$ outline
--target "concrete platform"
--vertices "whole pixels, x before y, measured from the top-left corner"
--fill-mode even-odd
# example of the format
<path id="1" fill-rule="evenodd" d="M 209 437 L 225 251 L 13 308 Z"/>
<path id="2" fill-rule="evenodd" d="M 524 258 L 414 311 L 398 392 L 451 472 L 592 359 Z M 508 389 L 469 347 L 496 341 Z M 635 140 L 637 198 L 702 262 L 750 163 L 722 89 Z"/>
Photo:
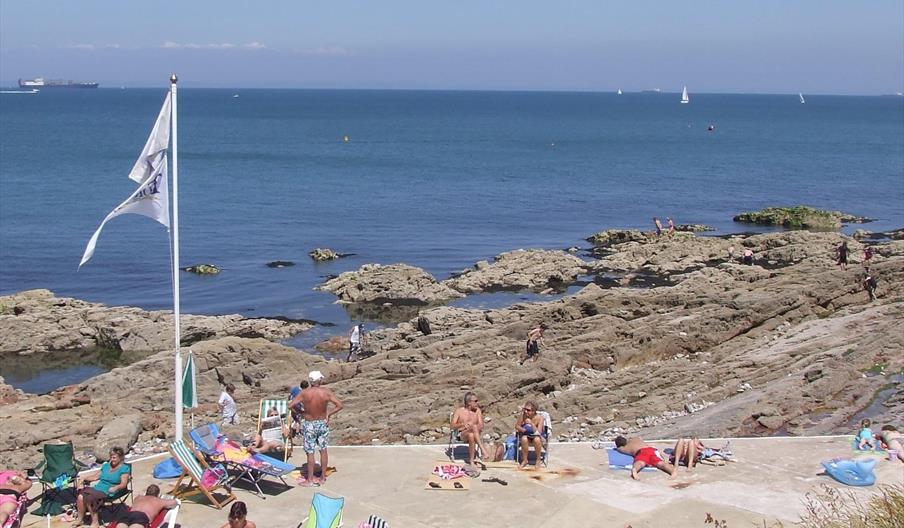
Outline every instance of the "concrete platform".
<path id="1" fill-rule="evenodd" d="M 590 444 L 552 444 L 549 469 L 536 471 L 493 467 L 471 481 L 470 491 L 425 490 L 433 465 L 445 461 L 445 446 L 330 447 L 330 464 L 339 468 L 321 488 L 285 487 L 278 483 L 263 488 L 268 498 L 262 499 L 245 489 L 235 489 L 238 499 L 247 503 L 250 518 L 261 528 L 294 528 L 307 514 L 313 492 L 345 497 L 344 526 L 354 528 L 370 514 L 382 516 L 394 528 L 512 527 L 525 528 L 554 528 L 562 526 L 702 527 L 707 512 L 733 526 L 795 522 L 803 511 L 805 493 L 818 490 L 821 484 L 845 488 L 864 498 L 875 491 L 875 487 L 849 489 L 822 473 L 820 461 L 836 457 L 854 457 L 850 436 L 805 438 L 731 439 L 732 449 L 739 462 L 719 467 L 699 465 L 691 472 L 682 467 L 674 479 L 658 471 L 642 472 L 640 481 L 633 481 L 628 471 L 608 469 L 604 451 L 591 449 Z M 216 528 L 226 521 L 228 507 L 219 511 L 201 499 L 199 504 L 184 503 L 178 523 L 185 528 Z M 904 483 L 904 463 L 879 460 L 875 469 L 879 485 Z M 137 493 L 154 481 L 166 492 L 172 484 L 151 478 L 152 468 L 161 458 L 135 462 L 135 488 Z M 47 527 L 46 521 L 29 515 L 24 526 Z M 304 461 L 304 454 L 298 448 L 291 461 L 300 466 Z M 508 482 L 507 486 L 480 480 L 496 476 Z M 673 441 L 650 442 L 659 448 L 672 447 Z M 725 439 L 708 439 L 706 445 L 721 446 Z M 51 526 L 66 526 L 56 521 Z"/>

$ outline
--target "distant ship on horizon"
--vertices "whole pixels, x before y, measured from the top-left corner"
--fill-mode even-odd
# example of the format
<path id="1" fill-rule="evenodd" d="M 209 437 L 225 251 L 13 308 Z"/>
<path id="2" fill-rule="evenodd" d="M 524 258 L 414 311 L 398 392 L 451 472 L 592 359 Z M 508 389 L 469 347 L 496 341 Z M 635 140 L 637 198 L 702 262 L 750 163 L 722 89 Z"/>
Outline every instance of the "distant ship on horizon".
<path id="1" fill-rule="evenodd" d="M 58 88 L 87 88 L 91 89 L 98 88 L 99 83 L 95 82 L 84 82 L 68 80 L 62 80 L 56 79 L 46 80 L 41 77 L 33 79 L 19 79 L 18 84 L 20 88 L 31 89 Z"/>

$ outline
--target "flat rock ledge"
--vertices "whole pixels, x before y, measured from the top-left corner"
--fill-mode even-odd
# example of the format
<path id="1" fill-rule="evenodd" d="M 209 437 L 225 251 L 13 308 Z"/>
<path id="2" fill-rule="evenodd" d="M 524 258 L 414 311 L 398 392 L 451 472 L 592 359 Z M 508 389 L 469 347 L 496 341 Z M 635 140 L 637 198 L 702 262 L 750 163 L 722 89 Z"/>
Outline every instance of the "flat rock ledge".
<path id="1" fill-rule="evenodd" d="M 421 268 L 399 263 L 389 265 L 367 264 L 355 271 L 346 272 L 320 285 L 315 289 L 330 292 L 336 295 L 341 302 L 356 303 L 369 303 L 411 305 L 426 305 L 438 303 L 465 296 L 461 293 L 440 282 Z"/>
<path id="2" fill-rule="evenodd" d="M 572 283 L 581 275 L 587 273 L 587 266 L 582 260 L 566 252 L 532 249 L 526 250 L 520 249 L 500 254 L 495 257 L 493 262 L 479 261 L 473 267 L 450 279 L 443 281 L 444 285 L 463 293 L 474 293 L 492 291 L 512 291 L 529 290 L 541 293 L 564 288 Z"/>
<path id="3" fill-rule="evenodd" d="M 172 348 L 173 316 L 171 311 L 147 311 L 132 307 L 110 307 L 77 299 L 57 297 L 49 290 L 39 289 L 0 297 L 0 356 L 13 354 L 22 355 L 60 351 L 86 350 L 99 347 L 126 352 L 154 352 Z M 311 323 L 268 319 L 250 319 L 237 315 L 212 316 L 182 315 L 182 346 L 208 339 L 227 336 L 258 337 L 273 341 L 285 339 L 311 328 Z"/>

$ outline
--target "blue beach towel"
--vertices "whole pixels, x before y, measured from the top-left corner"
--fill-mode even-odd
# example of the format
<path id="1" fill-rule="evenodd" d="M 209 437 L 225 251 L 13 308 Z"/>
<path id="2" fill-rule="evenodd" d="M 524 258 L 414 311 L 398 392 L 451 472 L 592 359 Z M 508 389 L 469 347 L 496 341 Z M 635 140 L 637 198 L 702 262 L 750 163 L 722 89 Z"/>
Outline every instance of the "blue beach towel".
<path id="1" fill-rule="evenodd" d="M 876 459 L 866 459 L 864 460 L 834 460 L 822 462 L 825 472 L 834 479 L 846 485 L 853 486 L 869 486 L 874 484 L 876 479 L 873 471 L 876 464 Z"/>
<path id="2" fill-rule="evenodd" d="M 608 465 L 610 469 L 631 470 L 635 459 L 631 456 L 620 452 L 613 448 L 607 448 L 606 451 L 608 458 Z M 641 471 L 654 470 L 657 468 L 649 466 L 645 466 Z"/>

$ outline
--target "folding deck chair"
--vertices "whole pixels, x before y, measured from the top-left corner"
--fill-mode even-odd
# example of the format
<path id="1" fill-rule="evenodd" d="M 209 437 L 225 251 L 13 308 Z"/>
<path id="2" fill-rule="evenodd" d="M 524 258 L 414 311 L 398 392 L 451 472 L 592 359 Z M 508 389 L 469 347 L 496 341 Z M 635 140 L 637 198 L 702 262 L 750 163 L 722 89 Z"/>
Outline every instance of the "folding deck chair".
<path id="1" fill-rule="evenodd" d="M 209 424 L 190 431 L 190 435 L 198 451 L 204 454 L 210 462 L 223 464 L 234 475 L 229 482 L 230 486 L 240 480 L 247 482 L 254 486 L 259 497 L 266 498 L 260 487 L 260 482 L 268 476 L 278 478 L 287 489 L 291 487 L 283 478 L 295 469 L 294 465 L 263 454 L 249 454 L 237 443 L 222 436 L 215 424 Z M 241 459 L 233 455 L 240 453 Z"/>
<path id="2" fill-rule="evenodd" d="M 315 492 L 313 496 L 308 516 L 300 522 L 296 528 L 337 528 L 342 526 L 342 512 L 344 505 L 344 497 L 334 498 Z"/>
<path id="3" fill-rule="evenodd" d="M 536 453 L 535 456 L 538 456 L 540 461 L 548 468 L 549 456 L 549 440 L 552 434 L 551 421 L 549 413 L 545 411 L 537 411 L 537 414 L 543 417 L 544 423 L 544 430 L 541 435 L 542 445 L 542 453 Z M 522 434 L 517 432 L 516 437 L 516 450 L 515 461 L 520 462 L 522 454 L 521 453 L 521 445 L 520 441 Z M 523 456 L 529 456 L 529 453 L 524 453 Z"/>
<path id="4" fill-rule="evenodd" d="M 187 497 L 203 493 L 214 506 L 219 509 L 236 498 L 227 485 L 227 478 L 218 478 L 214 484 L 208 487 L 204 486 L 203 478 L 205 471 L 210 468 L 206 461 L 188 445 L 183 440 L 179 439 L 170 444 L 169 451 L 184 470 L 172 489 L 171 494 L 178 498 Z M 222 501 L 216 499 L 212 492 L 222 487 L 229 493 Z M 185 478 L 190 479 L 183 488 L 182 483 Z M 225 475 L 225 467 L 222 471 Z"/>
<path id="5" fill-rule="evenodd" d="M 273 441 L 282 443 L 284 456 L 282 461 L 286 462 L 291 455 L 293 447 L 292 442 L 292 415 L 289 411 L 288 405 L 289 401 L 285 399 L 264 399 L 260 401 L 259 414 L 258 429 L 264 441 Z M 268 420 L 268 413 L 271 409 L 276 409 L 280 420 Z"/>
<path id="6" fill-rule="evenodd" d="M 43 445 L 44 460 L 34 468 L 28 471 L 29 475 L 37 475 L 42 488 L 42 504 L 35 512 L 38 515 L 60 515 L 63 511 L 63 505 L 74 503 L 76 496 L 76 477 L 80 469 L 88 467 L 74 458 L 74 448 L 71 442 L 65 443 L 48 443 Z M 68 489 L 69 493 L 65 493 Z"/>

